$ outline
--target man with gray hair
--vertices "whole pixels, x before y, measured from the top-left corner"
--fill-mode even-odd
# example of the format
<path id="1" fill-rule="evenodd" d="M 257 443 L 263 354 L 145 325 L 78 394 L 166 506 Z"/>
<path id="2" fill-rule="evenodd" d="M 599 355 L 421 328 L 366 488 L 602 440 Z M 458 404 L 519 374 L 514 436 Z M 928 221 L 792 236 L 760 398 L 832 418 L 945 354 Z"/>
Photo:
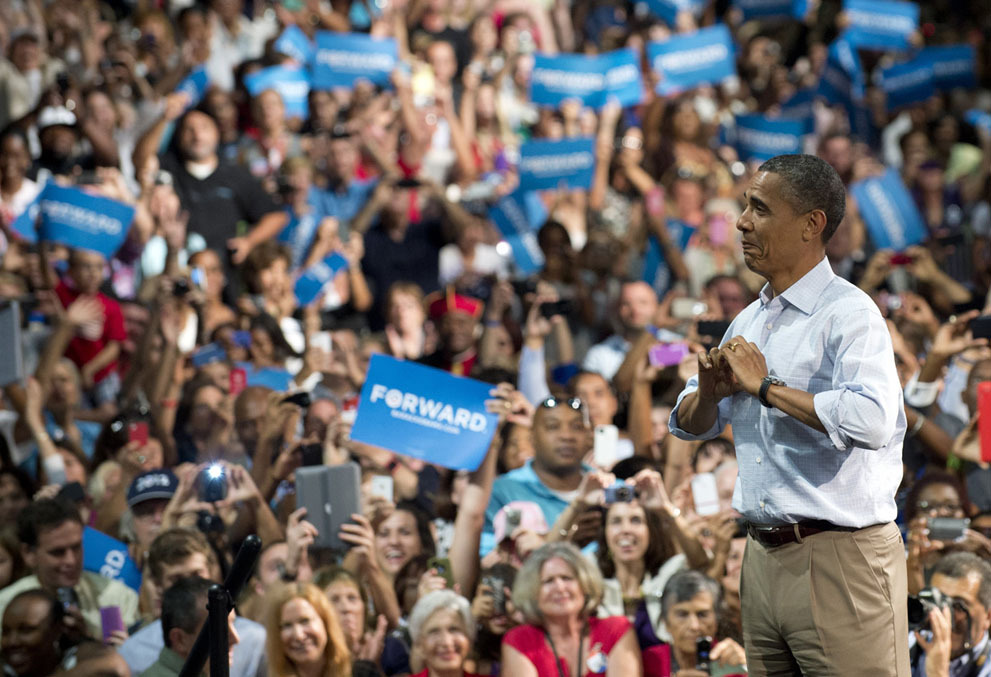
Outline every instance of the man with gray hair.
<path id="1" fill-rule="evenodd" d="M 685 440 L 714 438 L 731 422 L 739 469 L 732 505 L 750 522 L 742 572 L 742 625 L 750 672 L 755 675 L 904 675 L 909 673 L 906 569 L 902 539 L 895 523 L 895 493 L 902 477 L 901 449 L 906 426 L 902 396 L 890 335 L 878 308 L 866 294 L 833 273 L 825 254 L 826 244 L 844 217 L 846 191 L 834 168 L 813 155 L 789 155 L 772 158 L 759 167 L 745 195 L 746 207 L 738 222 L 746 266 L 768 280 L 759 297 L 733 320 L 720 346 L 698 356 L 699 374 L 689 380 L 670 418 L 671 433 Z"/>

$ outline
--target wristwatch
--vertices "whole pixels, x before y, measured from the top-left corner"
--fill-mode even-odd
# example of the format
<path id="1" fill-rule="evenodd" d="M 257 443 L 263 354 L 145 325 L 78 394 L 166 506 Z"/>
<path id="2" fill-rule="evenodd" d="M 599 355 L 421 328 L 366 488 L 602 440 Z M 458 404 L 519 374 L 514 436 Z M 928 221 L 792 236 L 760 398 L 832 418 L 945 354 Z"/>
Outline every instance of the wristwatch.
<path id="1" fill-rule="evenodd" d="M 767 392 L 772 385 L 779 386 L 786 386 L 786 383 L 782 380 L 773 376 L 769 375 L 762 379 L 758 395 L 759 400 L 762 405 L 769 408 L 773 408 L 766 398 Z"/>

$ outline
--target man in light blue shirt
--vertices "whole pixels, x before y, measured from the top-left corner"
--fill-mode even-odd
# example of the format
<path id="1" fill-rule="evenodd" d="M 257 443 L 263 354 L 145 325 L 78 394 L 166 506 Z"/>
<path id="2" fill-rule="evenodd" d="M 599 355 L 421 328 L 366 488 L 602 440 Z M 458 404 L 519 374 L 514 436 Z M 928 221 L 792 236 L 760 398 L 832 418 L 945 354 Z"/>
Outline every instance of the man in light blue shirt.
<path id="1" fill-rule="evenodd" d="M 734 319 L 721 346 L 699 356 L 699 373 L 688 382 L 670 418 L 671 433 L 683 439 L 709 439 L 731 423 L 740 468 L 732 505 L 751 522 L 742 575 L 742 617 L 750 674 L 793 675 L 904 675 L 908 673 L 905 558 L 901 538 L 895 523 L 895 493 L 902 477 L 901 450 L 905 429 L 904 407 L 890 336 L 879 310 L 866 294 L 832 273 L 824 246 L 845 216 L 845 188 L 834 169 L 815 156 L 793 155 L 775 157 L 761 165 L 746 194 L 746 209 L 738 221 L 746 265 L 767 280 L 759 298 Z"/>

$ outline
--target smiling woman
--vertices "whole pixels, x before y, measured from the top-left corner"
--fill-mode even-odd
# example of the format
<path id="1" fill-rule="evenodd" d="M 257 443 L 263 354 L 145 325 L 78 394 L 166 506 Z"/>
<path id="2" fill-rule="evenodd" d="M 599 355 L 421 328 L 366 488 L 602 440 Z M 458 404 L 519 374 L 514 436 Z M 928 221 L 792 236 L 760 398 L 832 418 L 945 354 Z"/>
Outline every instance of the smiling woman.
<path id="1" fill-rule="evenodd" d="M 471 614 L 469 603 L 465 598 L 449 590 L 437 590 L 426 595 L 417 602 L 410 615 L 409 624 L 414 651 L 411 661 L 412 665 L 424 667 L 415 677 L 473 677 L 464 671 L 464 664 L 475 635 L 475 622 Z"/>
<path id="2" fill-rule="evenodd" d="M 339 677 L 350 677 L 352 673 L 351 657 L 345 636 L 327 597 L 320 588 L 310 584 L 297 583 L 274 589 L 269 598 L 269 616 L 266 624 L 269 673 L 275 677 L 300 677 L 304 676 Z"/>

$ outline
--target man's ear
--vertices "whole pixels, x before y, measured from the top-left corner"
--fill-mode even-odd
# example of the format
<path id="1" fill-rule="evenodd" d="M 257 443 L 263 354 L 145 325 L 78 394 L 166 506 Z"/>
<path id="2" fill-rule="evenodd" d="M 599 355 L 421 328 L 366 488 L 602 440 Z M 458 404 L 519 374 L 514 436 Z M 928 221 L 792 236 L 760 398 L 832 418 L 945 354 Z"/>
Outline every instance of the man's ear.
<path id="1" fill-rule="evenodd" d="M 27 566 L 31 571 L 35 571 L 37 558 L 36 557 L 36 548 L 21 544 L 21 554 L 24 561 Z"/>
<path id="2" fill-rule="evenodd" d="M 187 634 L 181 628 L 173 627 L 168 633 L 170 649 L 181 656 L 187 656 L 193 646 L 189 640 Z"/>
<path id="3" fill-rule="evenodd" d="M 827 218 L 823 210 L 819 209 L 815 209 L 805 215 L 805 223 L 803 233 L 803 240 L 809 242 L 822 239 L 822 234 L 826 228 Z"/>

